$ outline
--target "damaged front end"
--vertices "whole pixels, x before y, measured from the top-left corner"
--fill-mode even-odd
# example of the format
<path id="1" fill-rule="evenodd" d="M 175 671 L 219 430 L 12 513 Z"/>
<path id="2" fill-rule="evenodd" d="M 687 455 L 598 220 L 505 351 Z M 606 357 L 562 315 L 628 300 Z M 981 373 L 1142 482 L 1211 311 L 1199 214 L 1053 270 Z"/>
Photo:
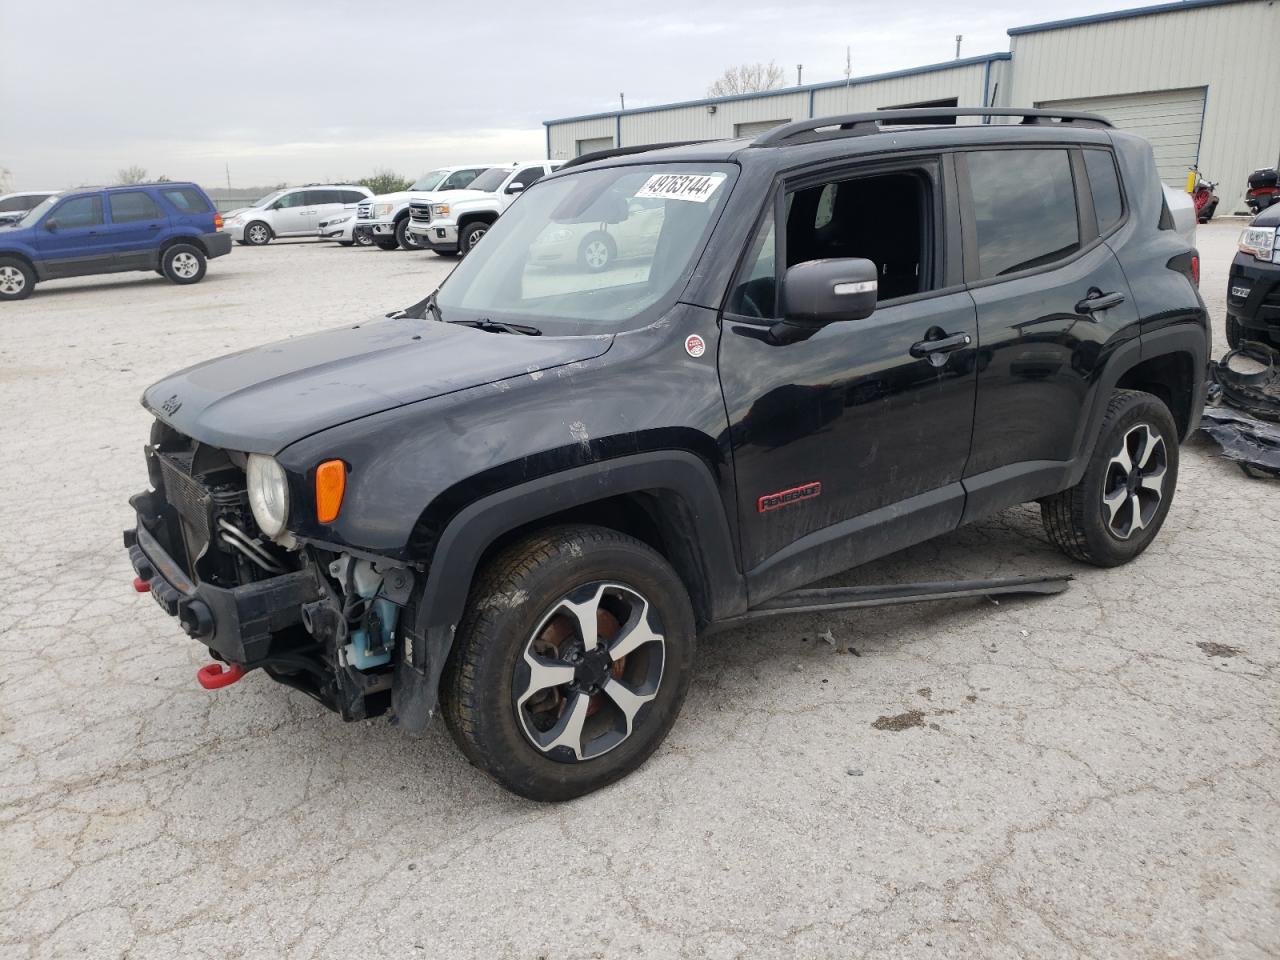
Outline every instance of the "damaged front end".
<path id="1" fill-rule="evenodd" d="M 1218 361 L 1210 363 L 1211 382 L 1206 406 L 1203 411 L 1200 429 L 1218 443 L 1225 457 L 1235 461 L 1248 476 L 1280 478 L 1280 352 L 1261 342 L 1245 342 Z"/>
<path id="2" fill-rule="evenodd" d="M 395 642 L 403 607 L 413 590 L 413 571 L 396 561 L 329 550 L 296 541 L 285 529 L 269 534 L 258 520 L 251 494 L 249 456 L 199 443 L 156 421 L 146 453 L 151 490 L 131 497 L 138 524 L 123 535 L 136 576 L 135 589 L 149 591 L 190 637 L 204 644 L 216 659 L 231 666 L 230 671 L 201 672 L 200 682 L 207 687 L 224 685 L 259 667 L 274 679 L 304 692 L 351 721 L 384 714 L 390 707 Z"/>

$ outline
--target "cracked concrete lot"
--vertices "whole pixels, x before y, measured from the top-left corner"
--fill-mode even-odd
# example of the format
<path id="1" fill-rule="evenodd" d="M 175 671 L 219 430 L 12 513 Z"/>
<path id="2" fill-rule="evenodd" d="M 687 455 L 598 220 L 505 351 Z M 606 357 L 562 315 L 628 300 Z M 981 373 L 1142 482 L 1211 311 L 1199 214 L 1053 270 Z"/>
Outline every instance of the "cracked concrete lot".
<path id="1" fill-rule="evenodd" d="M 462 761 L 442 725 L 413 741 L 381 720 L 352 726 L 257 672 L 223 692 L 200 690 L 193 674 L 208 659 L 148 597 L 134 594 L 119 531 L 132 523 L 126 498 L 145 486 L 143 387 L 167 372 L 205 357 L 369 316 L 419 299 L 451 266 L 438 257 L 299 242 L 233 250 L 194 288 L 139 274 L 47 284 L 22 303 L 0 305 L 0 652 L 0 957 L 22 958 L 562 958 L 1027 957 L 1206 958 L 1280 956 L 1280 485 L 1246 478 L 1198 439 L 1183 448 L 1178 496 L 1162 535 L 1138 562 L 1109 572 L 1072 564 L 1048 546 L 1035 508 L 1020 508 L 850 574 L 843 583 L 1064 572 L 1078 578 L 1067 594 L 1031 601 L 965 601 L 780 620 L 713 636 L 701 644 L 692 692 L 668 741 L 639 773 L 586 799 L 539 807 L 507 794 Z M 1221 353 L 1224 285 L 1239 221 L 1201 227 L 1204 285 Z"/>

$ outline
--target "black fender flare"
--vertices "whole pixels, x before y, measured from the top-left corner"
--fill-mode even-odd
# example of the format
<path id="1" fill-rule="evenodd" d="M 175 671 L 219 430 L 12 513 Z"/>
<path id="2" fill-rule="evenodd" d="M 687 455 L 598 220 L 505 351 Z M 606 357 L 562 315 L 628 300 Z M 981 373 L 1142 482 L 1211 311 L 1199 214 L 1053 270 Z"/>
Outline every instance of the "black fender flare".
<path id="1" fill-rule="evenodd" d="M 1191 355 L 1193 375 L 1195 385 L 1188 434 L 1194 430 L 1199 418 L 1194 414 L 1203 404 L 1207 382 L 1208 344 L 1204 329 L 1197 323 L 1184 322 L 1147 332 L 1121 345 L 1109 359 L 1103 370 L 1087 421 L 1082 426 L 1082 432 L 1077 438 L 1076 451 L 1067 487 L 1078 483 L 1087 468 L 1112 393 L 1123 376 L 1143 362 L 1162 356 L 1183 353 Z"/>
<path id="2" fill-rule="evenodd" d="M 710 621 L 742 613 L 747 608 L 747 594 L 725 508 L 713 471 L 702 458 L 686 450 L 659 450 L 587 464 L 518 484 L 472 502 L 452 517 L 439 536 L 420 592 L 405 610 L 402 657 L 397 661 L 392 696 L 398 723 L 410 733 L 420 732 L 438 707 L 439 680 L 464 611 L 474 574 L 486 550 L 501 536 L 520 527 L 575 507 L 623 494 L 660 491 L 673 493 L 690 513 L 689 543 L 700 572 Z"/>

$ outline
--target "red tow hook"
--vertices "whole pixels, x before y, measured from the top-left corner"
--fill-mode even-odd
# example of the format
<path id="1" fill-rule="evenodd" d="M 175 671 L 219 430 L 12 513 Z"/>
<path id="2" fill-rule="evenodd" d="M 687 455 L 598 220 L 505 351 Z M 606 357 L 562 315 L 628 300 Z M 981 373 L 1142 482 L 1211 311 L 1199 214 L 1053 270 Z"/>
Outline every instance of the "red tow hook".
<path id="1" fill-rule="evenodd" d="M 142 593 L 150 592 L 151 586 L 149 582 L 140 577 L 135 577 L 133 581 L 133 587 L 137 593 Z"/>
<path id="2" fill-rule="evenodd" d="M 197 682 L 206 690 L 220 689 L 236 682 L 246 675 L 246 671 L 238 664 L 229 664 L 224 671 L 222 664 L 216 662 L 208 664 L 197 671 Z"/>

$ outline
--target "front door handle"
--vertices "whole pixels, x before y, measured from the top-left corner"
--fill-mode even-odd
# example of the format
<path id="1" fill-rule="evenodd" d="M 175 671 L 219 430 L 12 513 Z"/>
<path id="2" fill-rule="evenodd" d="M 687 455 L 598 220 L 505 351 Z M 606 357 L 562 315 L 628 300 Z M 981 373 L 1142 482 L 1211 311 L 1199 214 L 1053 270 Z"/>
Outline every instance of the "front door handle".
<path id="1" fill-rule="evenodd" d="M 915 358 L 927 358 L 936 363 L 945 361 L 945 355 L 970 345 L 972 341 L 967 332 L 946 335 L 940 338 L 923 340 L 912 345 L 909 352 Z"/>
<path id="2" fill-rule="evenodd" d="M 1087 315 L 1116 306 L 1124 302 L 1126 298 L 1124 294 L 1119 292 L 1104 293 L 1096 287 L 1090 289 L 1086 297 L 1075 305 L 1075 310 L 1078 314 Z"/>

